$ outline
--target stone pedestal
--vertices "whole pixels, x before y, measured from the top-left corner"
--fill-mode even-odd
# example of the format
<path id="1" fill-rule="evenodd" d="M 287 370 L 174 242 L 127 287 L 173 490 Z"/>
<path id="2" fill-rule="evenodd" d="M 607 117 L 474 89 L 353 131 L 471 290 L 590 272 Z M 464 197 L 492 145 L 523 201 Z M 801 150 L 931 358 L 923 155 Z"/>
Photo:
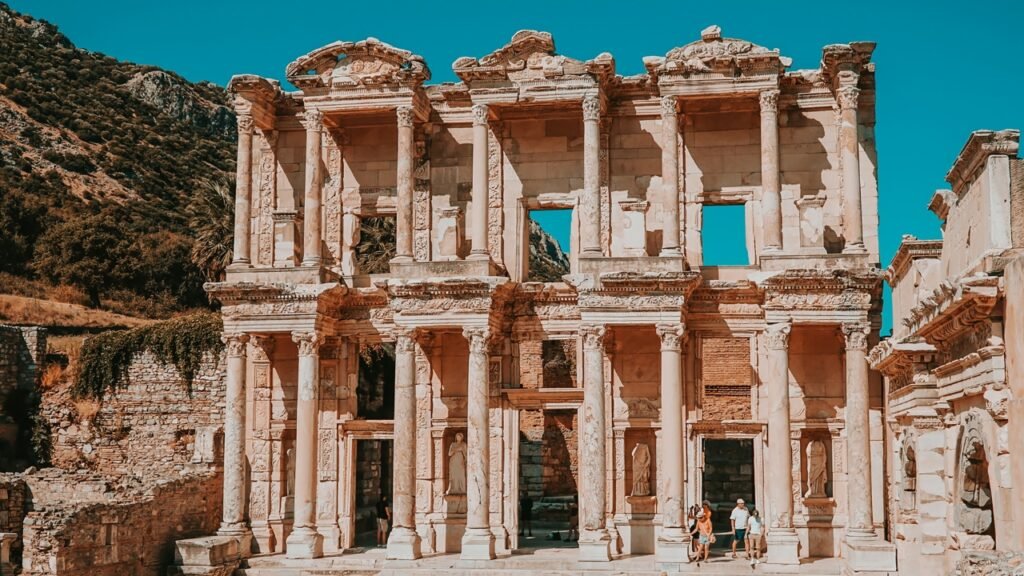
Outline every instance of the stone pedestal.
<path id="1" fill-rule="evenodd" d="M 859 540 L 847 539 L 843 546 L 843 573 L 848 575 L 857 574 L 861 575 L 884 574 L 895 572 L 897 568 L 895 545 L 876 537 L 868 540 Z"/>
<path id="2" fill-rule="evenodd" d="M 797 573 L 799 569 L 799 537 L 794 530 L 788 532 L 769 529 L 766 538 L 767 547 L 766 558 L 767 569 L 772 572 L 787 573 Z"/>

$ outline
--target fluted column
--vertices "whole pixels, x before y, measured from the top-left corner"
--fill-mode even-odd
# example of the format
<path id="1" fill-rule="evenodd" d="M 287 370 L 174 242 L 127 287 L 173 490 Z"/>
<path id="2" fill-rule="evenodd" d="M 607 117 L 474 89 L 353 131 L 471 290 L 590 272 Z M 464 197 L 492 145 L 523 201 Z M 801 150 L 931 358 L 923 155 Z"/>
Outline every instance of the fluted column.
<path id="1" fill-rule="evenodd" d="M 232 265 L 247 267 L 250 263 L 251 200 L 252 166 L 252 147 L 254 122 L 252 116 L 243 114 L 237 117 L 238 142 L 236 176 L 236 184 Z"/>
<path id="2" fill-rule="evenodd" d="M 488 560 L 495 558 L 495 540 L 490 528 L 489 455 L 489 408 L 488 351 L 489 331 L 485 328 L 466 328 L 462 331 L 469 344 L 468 399 L 467 512 L 466 532 L 462 541 L 461 559 Z"/>
<path id="3" fill-rule="evenodd" d="M 321 152 L 322 112 L 315 109 L 305 110 L 303 123 L 306 131 L 305 177 L 305 190 L 303 220 L 303 266 L 318 266 L 322 263 L 321 248 L 321 197 L 322 191 Z"/>
<path id="4" fill-rule="evenodd" d="M 847 439 L 847 458 L 848 514 L 847 539 L 869 539 L 875 536 L 873 524 L 869 411 L 869 386 L 866 356 L 870 326 L 867 322 L 843 323 L 842 328 L 845 341 L 846 390 L 845 428 Z"/>
<path id="5" fill-rule="evenodd" d="M 675 97 L 667 96 L 661 98 L 662 120 L 662 177 L 663 195 L 662 218 L 662 246 L 660 256 L 681 256 L 680 243 L 679 212 L 679 180 L 678 157 L 679 135 L 677 101 Z"/>
<path id="6" fill-rule="evenodd" d="M 393 529 L 388 539 L 386 555 L 389 559 L 415 560 L 421 556 L 421 540 L 416 530 L 415 520 L 416 444 L 415 350 L 415 330 L 400 329 L 396 333 L 396 345 L 394 410 Z"/>
<path id="7" fill-rule="evenodd" d="M 843 86 L 836 92 L 840 108 L 840 142 L 843 208 L 843 233 L 845 241 L 844 253 L 864 253 L 861 187 L 858 124 L 858 99 L 860 90 L 853 86 Z"/>
<path id="8" fill-rule="evenodd" d="M 222 521 L 217 534 L 240 537 L 244 555 L 249 552 L 248 547 L 251 543 L 251 531 L 246 521 L 246 490 L 245 473 L 246 457 L 245 434 L 246 406 L 246 349 L 249 336 L 245 334 L 227 333 L 221 337 L 225 344 L 227 358 L 224 433 L 224 469 Z"/>
<path id="9" fill-rule="evenodd" d="M 657 562 L 685 563 L 689 561 L 690 533 L 686 530 L 684 476 L 684 422 L 685 408 L 683 392 L 681 353 L 685 327 L 681 324 L 670 323 L 657 325 L 656 330 L 661 342 L 661 428 L 663 452 L 661 456 L 662 469 L 658 476 L 663 479 L 662 527 L 656 550 Z"/>
<path id="10" fill-rule="evenodd" d="M 315 333 L 293 332 L 292 337 L 298 348 L 298 396 L 296 412 L 295 469 L 293 529 L 287 539 L 286 546 L 287 556 L 291 558 L 316 558 L 323 555 L 323 538 L 316 530 L 316 511 L 317 453 L 319 358 L 318 352 L 322 338 Z"/>
<path id="11" fill-rule="evenodd" d="M 488 158 L 488 143 L 489 133 L 488 120 L 489 110 L 486 105 L 478 104 L 472 106 L 473 124 L 472 188 L 472 231 L 471 235 L 472 247 L 469 259 L 489 260 L 488 233 L 488 189 L 489 185 Z"/>
<path id="12" fill-rule="evenodd" d="M 399 106 L 397 110 L 398 140 L 397 161 L 397 205 L 396 256 L 395 261 L 411 261 L 413 254 L 413 171 L 415 148 L 414 131 L 414 114 L 411 106 Z"/>
<path id="13" fill-rule="evenodd" d="M 584 170 L 583 195 L 581 205 L 580 233 L 581 237 L 581 256 L 602 256 L 600 222 L 600 118 L 601 108 L 599 96 L 587 96 L 582 103 L 584 127 L 583 156 Z"/>
<path id="14" fill-rule="evenodd" d="M 769 564 L 794 566 L 799 564 L 798 539 L 793 525 L 792 454 L 790 435 L 791 421 L 789 393 L 789 374 L 788 341 L 792 326 L 788 321 L 768 325 L 765 332 L 765 342 L 767 349 L 768 434 L 769 454 L 767 462 L 768 492 L 771 516 L 768 534 L 768 549 L 767 560 Z"/>
<path id="15" fill-rule="evenodd" d="M 759 94 L 761 129 L 761 168 L 762 196 L 761 203 L 764 227 L 764 252 L 774 252 L 782 250 L 782 222 L 779 153 L 778 108 L 779 90 L 766 90 Z"/>
<path id="16" fill-rule="evenodd" d="M 582 325 L 578 331 L 583 340 L 584 398 L 582 409 L 582 435 L 581 466 L 579 560 L 603 562 L 610 560 L 610 537 L 606 527 L 606 478 L 605 471 L 606 455 L 604 377 L 604 354 L 603 341 L 607 330 L 601 325 Z"/>

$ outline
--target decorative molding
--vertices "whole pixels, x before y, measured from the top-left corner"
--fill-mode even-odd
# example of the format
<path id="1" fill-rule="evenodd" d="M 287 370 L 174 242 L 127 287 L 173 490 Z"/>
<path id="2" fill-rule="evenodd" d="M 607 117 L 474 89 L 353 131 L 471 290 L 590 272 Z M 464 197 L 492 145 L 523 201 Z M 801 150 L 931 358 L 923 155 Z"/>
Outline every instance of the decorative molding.
<path id="1" fill-rule="evenodd" d="M 225 345 L 228 357 L 240 357 L 244 358 L 246 355 L 246 344 L 249 340 L 249 335 L 242 333 L 223 333 L 221 339 Z"/>

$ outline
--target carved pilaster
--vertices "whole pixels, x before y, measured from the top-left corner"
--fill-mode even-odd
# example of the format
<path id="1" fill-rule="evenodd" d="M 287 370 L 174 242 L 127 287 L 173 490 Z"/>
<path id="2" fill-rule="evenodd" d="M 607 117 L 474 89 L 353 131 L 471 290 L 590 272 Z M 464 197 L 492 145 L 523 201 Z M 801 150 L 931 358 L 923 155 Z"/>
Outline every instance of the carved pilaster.
<path id="1" fill-rule="evenodd" d="M 273 214 L 275 205 L 277 168 L 276 151 L 277 132 L 272 130 L 264 130 L 260 132 L 259 181 L 258 188 L 259 196 L 256 205 L 257 265 L 272 266 L 274 255 L 274 225 Z"/>
<path id="2" fill-rule="evenodd" d="M 432 206 L 430 173 L 431 169 L 429 150 L 430 144 L 428 136 L 424 130 L 418 130 L 416 134 L 413 181 L 413 195 L 414 199 L 413 212 L 413 256 L 416 261 L 429 261 L 431 257 L 431 244 L 430 240 L 432 224 L 431 214 Z"/>
<path id="3" fill-rule="evenodd" d="M 487 232 L 489 249 L 492 261 L 499 267 L 503 267 L 503 233 L 504 219 L 503 196 L 503 154 L 502 137 L 503 125 L 499 122 L 490 123 L 490 134 L 488 140 L 487 160 L 488 180 L 488 228 Z"/>
<path id="4" fill-rule="evenodd" d="M 343 177 L 343 136 L 339 129 L 324 132 L 324 142 L 326 146 L 325 156 L 327 172 L 323 190 L 324 200 L 324 238 L 327 249 L 327 261 L 334 266 L 339 266 L 342 259 L 342 192 L 344 188 Z"/>

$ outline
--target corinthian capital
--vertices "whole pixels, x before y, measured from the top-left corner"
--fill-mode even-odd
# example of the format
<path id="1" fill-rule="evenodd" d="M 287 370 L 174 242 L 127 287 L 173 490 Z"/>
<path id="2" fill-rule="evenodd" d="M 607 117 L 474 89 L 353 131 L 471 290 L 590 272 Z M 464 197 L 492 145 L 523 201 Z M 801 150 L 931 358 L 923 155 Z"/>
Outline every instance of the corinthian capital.
<path id="1" fill-rule="evenodd" d="M 579 329 L 579 335 L 583 340 L 584 348 L 597 349 L 601 349 L 606 333 L 606 328 L 602 325 L 581 325 Z"/>
<path id="2" fill-rule="evenodd" d="M 400 106 L 396 108 L 397 122 L 399 127 L 412 127 L 414 124 L 414 119 L 413 108 L 410 106 Z"/>
<path id="3" fill-rule="evenodd" d="M 676 117 L 677 115 L 677 99 L 673 96 L 663 96 L 660 101 L 661 110 L 663 118 Z"/>
<path id="4" fill-rule="evenodd" d="M 600 99 L 596 96 L 588 96 L 583 99 L 582 103 L 583 117 L 584 121 L 596 121 L 600 120 Z"/>
<path id="5" fill-rule="evenodd" d="M 239 134 L 251 134 L 254 127 L 254 121 L 251 115 L 247 114 L 241 114 L 236 117 L 237 128 Z"/>
<path id="6" fill-rule="evenodd" d="M 317 109 L 308 109 L 303 112 L 303 119 L 302 124 L 307 131 L 318 131 L 322 129 L 323 113 Z"/>
<path id="7" fill-rule="evenodd" d="M 656 331 L 661 341 L 661 349 L 679 351 L 685 341 L 685 325 L 681 323 L 660 323 L 656 325 Z"/>
<path id="8" fill-rule="evenodd" d="M 856 109 L 858 105 L 858 99 L 860 91 L 856 86 L 845 86 L 837 89 L 837 99 L 841 109 Z"/>
<path id="9" fill-rule="evenodd" d="M 246 344 L 249 340 L 249 335 L 242 333 L 224 333 L 221 337 L 222 341 L 225 345 L 228 357 L 245 357 L 246 353 Z"/>
<path id="10" fill-rule="evenodd" d="M 759 100 L 761 112 L 777 112 L 779 98 L 780 94 L 780 90 L 766 90 L 759 93 Z"/>
<path id="11" fill-rule="evenodd" d="M 488 351 L 488 347 L 491 336 L 489 329 L 481 327 L 464 327 L 463 334 L 469 343 L 470 354 L 486 354 Z"/>
<path id="12" fill-rule="evenodd" d="M 310 332 L 292 332 L 292 339 L 298 346 L 298 350 L 299 356 L 315 356 L 318 352 L 320 346 L 323 340 L 318 334 Z"/>
<path id="13" fill-rule="evenodd" d="M 396 353 L 402 353 L 400 352 L 410 353 L 414 352 L 417 338 L 417 330 L 412 328 L 400 327 L 394 330 L 392 334 L 395 339 L 395 345 Z"/>
<path id="14" fill-rule="evenodd" d="M 857 350 L 866 352 L 868 345 L 868 337 L 870 333 L 870 324 L 866 322 L 851 322 L 842 324 L 842 330 L 845 341 L 845 346 L 847 350 Z"/>
<path id="15" fill-rule="evenodd" d="M 476 104 L 472 106 L 473 124 L 476 125 L 487 125 L 489 116 L 489 109 L 487 105 L 481 104 Z"/>
<path id="16" fill-rule="evenodd" d="M 767 347 L 772 350 L 788 350 L 788 340 L 791 330 L 791 322 L 782 322 L 780 323 L 770 324 L 766 327 L 765 334 Z"/>

